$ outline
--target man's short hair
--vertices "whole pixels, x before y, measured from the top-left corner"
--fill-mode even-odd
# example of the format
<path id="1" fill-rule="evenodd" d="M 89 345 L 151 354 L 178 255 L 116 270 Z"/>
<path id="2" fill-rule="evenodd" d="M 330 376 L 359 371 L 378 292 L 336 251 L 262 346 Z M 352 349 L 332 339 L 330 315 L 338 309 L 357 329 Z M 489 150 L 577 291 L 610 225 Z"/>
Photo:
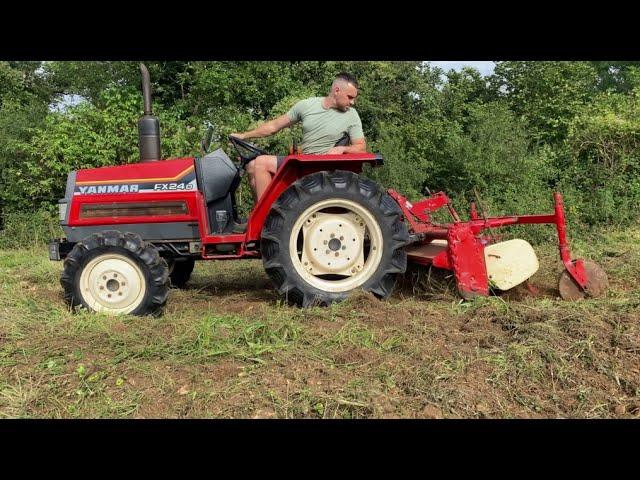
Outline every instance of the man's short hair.
<path id="1" fill-rule="evenodd" d="M 340 72 L 335 78 L 334 83 L 339 80 L 342 80 L 348 83 L 350 83 L 357 89 L 361 88 L 360 87 L 357 80 L 354 75 L 351 74 L 346 72 Z"/>

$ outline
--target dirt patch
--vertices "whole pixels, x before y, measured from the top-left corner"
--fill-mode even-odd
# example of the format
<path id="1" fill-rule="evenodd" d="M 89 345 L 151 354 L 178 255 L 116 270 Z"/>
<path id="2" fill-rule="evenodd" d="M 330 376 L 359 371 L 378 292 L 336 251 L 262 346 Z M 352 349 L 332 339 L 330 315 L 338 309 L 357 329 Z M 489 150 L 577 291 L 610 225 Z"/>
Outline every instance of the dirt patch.
<path id="1" fill-rule="evenodd" d="M 64 300 L 64 298 L 62 290 L 57 288 L 47 288 L 35 287 L 29 294 L 34 298 L 36 298 L 40 301 L 44 301 L 52 304 L 53 305 L 58 305 L 66 307 L 67 305 Z"/>
<path id="2" fill-rule="evenodd" d="M 442 410 L 438 407 L 434 405 L 428 404 L 422 409 L 418 415 L 419 418 L 432 419 L 443 419 L 443 414 Z"/>
<path id="3" fill-rule="evenodd" d="M 356 347 L 349 347 L 338 351 L 336 351 L 332 358 L 335 364 L 341 366 L 359 366 L 371 364 L 380 361 L 381 355 L 376 350 Z"/>
<path id="4" fill-rule="evenodd" d="M 363 309 L 377 309 L 381 308 L 382 302 L 372 293 L 361 290 L 357 290 L 352 293 L 341 303 L 344 308 Z"/>
<path id="5" fill-rule="evenodd" d="M 143 374 L 131 372 L 127 372 L 127 382 L 130 386 L 143 394 L 136 416 L 140 418 L 161 418 L 204 417 L 208 416 L 207 408 L 208 404 L 206 400 L 212 398 L 218 393 L 226 388 L 229 382 L 238 380 L 242 376 L 244 364 L 231 359 L 223 359 L 210 364 L 183 366 L 176 366 L 168 362 L 156 362 L 150 371 L 146 366 L 147 373 Z"/>
<path id="6" fill-rule="evenodd" d="M 285 305 L 271 286 L 260 261 L 236 262 L 202 262 L 185 290 L 172 290 L 167 310 L 161 318 L 125 317 L 111 320 L 61 310 L 62 298 L 54 286 L 43 283 L 0 291 L 3 320 L 0 326 L 0 416 L 107 418 L 535 418 L 640 418 L 640 299 L 628 280 L 640 277 L 639 265 L 630 257 L 611 257 L 605 265 L 611 280 L 611 293 L 606 299 L 566 302 L 557 300 L 557 246 L 552 245 L 532 281 L 544 294 L 535 298 L 520 287 L 506 295 L 463 302 L 455 292 L 414 293 L 414 285 L 399 288 L 386 302 L 360 291 L 342 303 L 326 308 L 302 309 Z M 49 278 L 44 274 L 27 263 L 20 267 L 35 279 Z"/>

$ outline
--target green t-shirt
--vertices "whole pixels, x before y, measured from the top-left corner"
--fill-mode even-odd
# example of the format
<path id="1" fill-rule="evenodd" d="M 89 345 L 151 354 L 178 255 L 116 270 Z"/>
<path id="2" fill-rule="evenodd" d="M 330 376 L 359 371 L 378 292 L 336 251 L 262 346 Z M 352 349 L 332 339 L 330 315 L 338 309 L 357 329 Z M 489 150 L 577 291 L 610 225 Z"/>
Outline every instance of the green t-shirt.
<path id="1" fill-rule="evenodd" d="M 303 133 L 301 148 L 304 154 L 320 154 L 325 153 L 337 143 L 345 133 L 348 133 L 352 141 L 364 137 L 361 121 L 357 111 L 353 108 L 343 112 L 333 108 L 325 109 L 322 105 L 323 97 L 314 97 L 297 102 L 287 113 L 290 120 L 294 123 L 301 121 Z"/>

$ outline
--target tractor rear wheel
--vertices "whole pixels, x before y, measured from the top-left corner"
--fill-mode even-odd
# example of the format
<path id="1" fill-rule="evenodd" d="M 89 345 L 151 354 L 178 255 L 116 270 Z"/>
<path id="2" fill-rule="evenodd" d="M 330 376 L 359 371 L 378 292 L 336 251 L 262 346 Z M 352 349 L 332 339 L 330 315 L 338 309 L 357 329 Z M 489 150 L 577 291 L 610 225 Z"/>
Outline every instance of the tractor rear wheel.
<path id="1" fill-rule="evenodd" d="M 160 257 L 156 248 L 142 240 L 139 235 L 112 230 L 91 235 L 76 244 L 65 260 L 61 281 L 66 302 L 73 307 L 78 306 L 94 311 L 112 315 L 127 314 L 138 315 L 159 314 L 166 302 L 169 291 L 169 277 L 167 263 Z"/>
<path id="2" fill-rule="evenodd" d="M 349 171 L 317 172 L 303 177 L 287 189 L 274 204 L 265 222 L 261 238 L 261 250 L 265 269 L 281 295 L 285 296 L 289 302 L 300 306 L 325 305 L 344 299 L 351 292 L 357 289 L 371 292 L 382 300 L 392 293 L 398 274 L 406 271 L 407 257 L 404 247 L 408 239 L 408 232 L 398 204 L 373 182 Z"/>
<path id="3" fill-rule="evenodd" d="M 173 259 L 167 259 L 169 271 L 169 275 L 172 287 L 179 288 L 183 288 L 189 280 L 195 265 L 195 260 L 192 258 L 181 258 Z"/>

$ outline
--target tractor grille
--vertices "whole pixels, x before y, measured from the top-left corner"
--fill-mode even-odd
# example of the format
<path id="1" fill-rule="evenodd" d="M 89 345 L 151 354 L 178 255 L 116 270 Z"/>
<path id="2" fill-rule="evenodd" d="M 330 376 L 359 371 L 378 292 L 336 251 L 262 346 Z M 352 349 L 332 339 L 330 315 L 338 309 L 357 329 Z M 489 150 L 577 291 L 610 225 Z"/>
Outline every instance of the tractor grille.
<path id="1" fill-rule="evenodd" d="M 80 211 L 80 218 L 129 217 L 184 215 L 188 214 L 188 208 L 186 202 L 182 201 L 172 201 L 170 202 L 141 202 L 119 203 L 93 203 L 83 204 Z"/>

